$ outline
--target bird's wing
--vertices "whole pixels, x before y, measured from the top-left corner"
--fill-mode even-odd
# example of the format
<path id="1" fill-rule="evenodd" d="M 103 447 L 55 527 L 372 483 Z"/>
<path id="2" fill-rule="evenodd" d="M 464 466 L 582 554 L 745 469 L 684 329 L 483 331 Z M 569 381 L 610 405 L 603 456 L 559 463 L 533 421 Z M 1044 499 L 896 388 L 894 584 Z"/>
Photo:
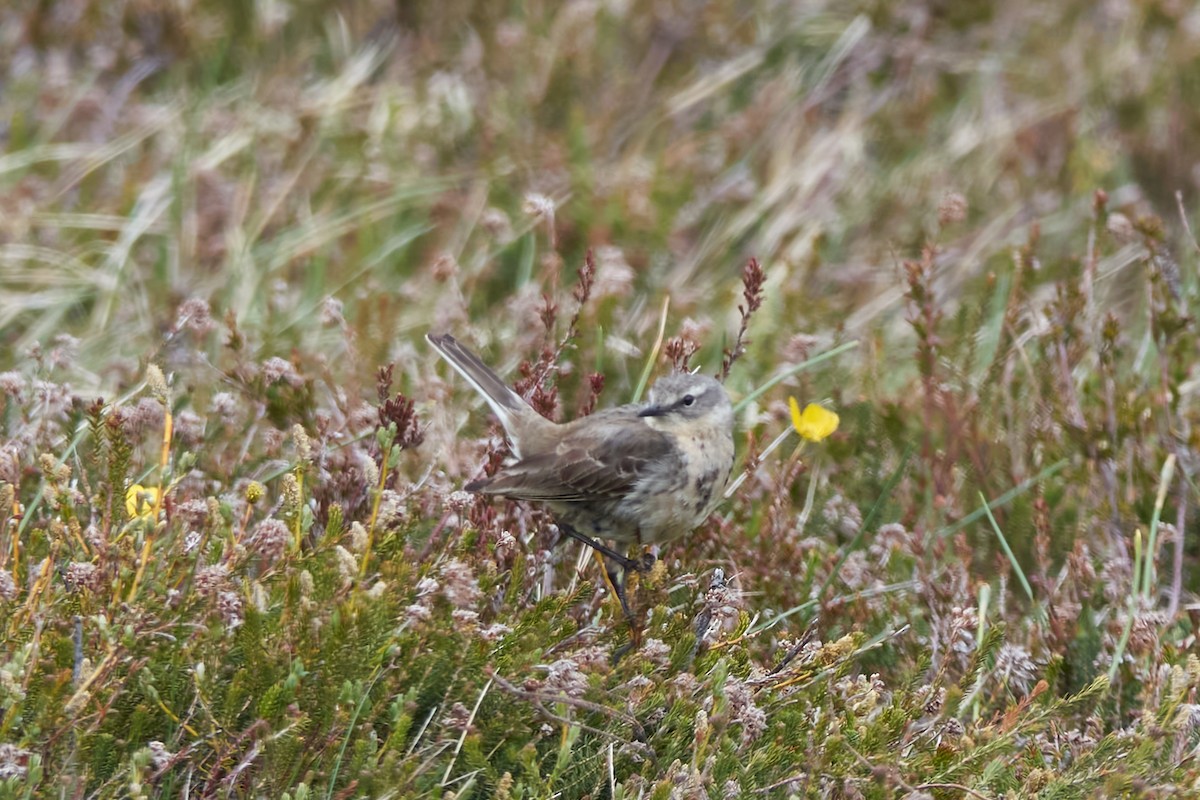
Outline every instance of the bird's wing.
<path id="1" fill-rule="evenodd" d="M 566 435 L 554 451 L 529 457 L 505 468 L 491 478 L 481 480 L 467 486 L 468 490 L 528 500 L 576 502 L 614 499 L 624 495 L 650 468 L 663 469 L 664 461 L 679 460 L 677 450 L 665 435 L 644 425 L 618 422 L 584 426 Z"/>

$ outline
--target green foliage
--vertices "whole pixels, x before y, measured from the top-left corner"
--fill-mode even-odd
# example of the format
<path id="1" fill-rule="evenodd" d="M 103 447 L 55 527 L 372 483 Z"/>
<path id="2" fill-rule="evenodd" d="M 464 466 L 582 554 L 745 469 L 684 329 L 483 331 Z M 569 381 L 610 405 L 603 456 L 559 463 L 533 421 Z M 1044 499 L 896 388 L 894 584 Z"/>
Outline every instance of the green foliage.
<path id="1" fill-rule="evenodd" d="M 1196 450 L 1197 256 L 1187 172 L 1200 156 L 1193 11 L 1186 4 L 816 5 L 706 3 L 701 14 L 672 2 L 534 4 L 197 2 L 151 10 L 145 3 L 51 2 L 0 11 L 0 30 L 14 51 L 0 98 L 6 145 L 0 183 L 0 800 L 46 797 L 814 797 L 1087 797 L 1198 793 L 1200 661 L 1194 655 Z M 684 541 L 663 544 L 657 568 L 628 584 L 640 620 L 633 634 L 596 563 L 556 536 L 546 511 L 457 491 L 507 457 L 482 405 L 422 345 L 426 329 L 453 329 L 556 420 L 628 400 L 674 357 L 713 372 L 727 349 L 748 343 L 729 373 L 747 478 L 712 520 Z M 839 431 L 798 447 L 788 432 L 788 395 L 838 411 Z M 762 310 L 739 313 L 739 274 L 750 255 L 763 264 Z"/>

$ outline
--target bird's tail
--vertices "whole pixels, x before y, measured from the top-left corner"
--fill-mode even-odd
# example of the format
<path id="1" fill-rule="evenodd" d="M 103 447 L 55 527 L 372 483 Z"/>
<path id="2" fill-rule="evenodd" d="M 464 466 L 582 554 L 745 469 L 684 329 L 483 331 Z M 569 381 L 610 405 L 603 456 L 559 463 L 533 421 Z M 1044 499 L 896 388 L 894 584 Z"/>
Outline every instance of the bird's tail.
<path id="1" fill-rule="evenodd" d="M 515 455 L 520 457 L 520 439 L 529 427 L 553 424 L 543 418 L 476 355 L 448 334 L 427 334 L 426 339 L 450 365 L 480 393 L 500 420 L 510 440 Z"/>

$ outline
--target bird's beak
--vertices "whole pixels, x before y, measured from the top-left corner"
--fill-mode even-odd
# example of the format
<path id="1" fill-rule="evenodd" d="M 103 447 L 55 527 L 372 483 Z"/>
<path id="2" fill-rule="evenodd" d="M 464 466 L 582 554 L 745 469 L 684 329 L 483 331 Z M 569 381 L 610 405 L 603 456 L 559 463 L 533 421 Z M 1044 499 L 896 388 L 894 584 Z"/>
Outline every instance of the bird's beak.
<path id="1" fill-rule="evenodd" d="M 666 407 L 658 405 L 650 405 L 638 412 L 638 417 L 655 417 L 664 415 L 669 411 Z"/>

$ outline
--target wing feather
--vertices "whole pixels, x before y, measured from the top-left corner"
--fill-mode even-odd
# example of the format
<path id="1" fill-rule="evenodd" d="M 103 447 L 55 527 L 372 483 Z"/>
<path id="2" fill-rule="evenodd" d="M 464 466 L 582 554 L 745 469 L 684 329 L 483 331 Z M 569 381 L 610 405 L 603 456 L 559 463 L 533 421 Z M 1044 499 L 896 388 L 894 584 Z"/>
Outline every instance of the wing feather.
<path id="1" fill-rule="evenodd" d="M 467 490 L 535 501 L 582 502 L 613 499 L 623 496 L 650 470 L 670 469 L 675 449 L 667 437 L 643 424 L 630 425 L 628 420 L 585 427 L 565 437 L 553 452 L 533 455 L 505 468 L 491 478 L 480 480 L 467 486 Z"/>

